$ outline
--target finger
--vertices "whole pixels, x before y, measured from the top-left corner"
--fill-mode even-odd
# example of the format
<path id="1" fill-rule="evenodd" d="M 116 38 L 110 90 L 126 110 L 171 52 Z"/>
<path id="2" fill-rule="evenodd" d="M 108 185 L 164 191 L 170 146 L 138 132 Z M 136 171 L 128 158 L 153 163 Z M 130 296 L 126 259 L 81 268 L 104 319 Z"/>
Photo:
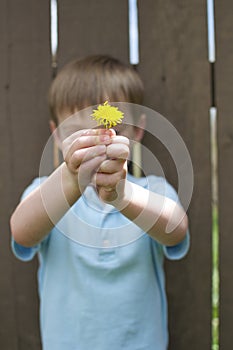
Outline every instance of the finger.
<path id="1" fill-rule="evenodd" d="M 104 155 L 90 159 L 89 161 L 88 161 L 81 164 L 79 168 L 78 175 L 78 181 L 81 192 L 86 188 L 86 186 L 92 182 L 92 179 L 94 175 L 98 170 L 100 166 L 101 163 L 105 160 L 106 156 Z"/>
<path id="2" fill-rule="evenodd" d="M 111 141 L 108 135 L 101 135 L 99 136 L 82 136 L 75 140 L 72 144 L 67 150 L 68 151 L 64 151 L 63 154 L 65 161 L 68 162 L 69 160 L 73 155 L 75 153 L 79 151 L 84 149 L 85 150 L 89 148 L 96 147 L 96 145 L 101 145 L 103 146 L 109 144 Z M 85 153 L 80 152 L 80 154 L 85 154 L 86 151 L 83 152 Z"/>
<path id="3" fill-rule="evenodd" d="M 107 145 L 106 154 L 107 152 L 107 157 L 110 158 L 124 159 L 128 159 L 129 155 L 129 148 L 127 145 L 120 143 L 114 143 L 116 144 L 111 144 Z"/>
<path id="4" fill-rule="evenodd" d="M 112 202 L 117 199 L 118 195 L 115 188 L 109 188 L 99 187 L 101 188 L 97 188 L 98 194 L 101 199 L 105 202 L 111 204 L 111 202 Z"/>
<path id="5" fill-rule="evenodd" d="M 63 155 L 64 157 L 68 156 L 74 152 L 77 149 L 88 147 L 101 143 L 110 143 L 110 137 L 111 133 L 108 130 L 104 129 L 87 129 L 85 130 L 80 130 L 76 132 L 64 140 L 62 144 Z"/>
<path id="6" fill-rule="evenodd" d="M 123 159 L 108 159 L 101 163 L 99 170 L 98 171 L 98 172 L 107 173 L 111 174 L 120 171 L 124 166 L 125 160 Z"/>
<path id="7" fill-rule="evenodd" d="M 120 135 L 116 135 L 118 136 L 112 136 L 111 139 L 111 143 L 114 144 L 121 143 L 126 145 L 129 146 L 130 142 L 128 138 Z"/>
<path id="8" fill-rule="evenodd" d="M 94 146 L 100 144 L 109 144 L 111 141 L 110 137 L 107 135 L 100 135 L 96 136 L 82 136 L 74 140 L 69 150 L 69 153 L 71 153 L 75 151 L 80 149 Z"/>
<path id="9" fill-rule="evenodd" d="M 106 159 L 106 147 L 105 145 L 99 145 L 91 147 L 81 149 L 74 152 L 70 157 L 66 157 L 66 159 L 65 159 L 70 168 L 75 172 L 76 172 L 80 165 L 83 163 L 100 156 L 104 155 L 105 157 L 104 159 Z"/>
<path id="10" fill-rule="evenodd" d="M 71 144 L 74 140 L 81 136 L 96 135 L 100 134 L 99 133 L 99 130 L 93 129 L 82 129 L 84 130 L 79 130 L 75 132 L 74 132 L 70 135 L 63 141 L 66 144 L 67 143 Z"/>
<path id="11" fill-rule="evenodd" d="M 95 175 L 93 180 L 96 186 L 98 187 L 102 187 L 106 188 L 110 190 L 113 190 L 121 180 L 126 178 L 126 173 L 124 169 L 121 171 L 117 172 L 113 174 L 99 173 L 98 171 Z"/>
<path id="12" fill-rule="evenodd" d="M 77 138 L 81 136 L 96 136 L 100 135 L 107 134 L 111 136 L 112 134 L 110 130 L 109 129 L 97 128 L 99 129 L 96 128 L 92 129 L 87 129 L 79 130 L 71 134 L 68 138 L 72 139 L 71 140 L 71 142 L 75 140 Z"/>

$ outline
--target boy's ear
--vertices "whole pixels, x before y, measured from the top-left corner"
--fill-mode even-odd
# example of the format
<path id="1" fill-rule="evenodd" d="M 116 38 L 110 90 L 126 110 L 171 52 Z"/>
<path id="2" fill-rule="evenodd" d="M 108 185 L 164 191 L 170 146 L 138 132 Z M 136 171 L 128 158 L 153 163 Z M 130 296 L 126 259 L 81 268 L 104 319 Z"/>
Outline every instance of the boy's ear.
<path id="1" fill-rule="evenodd" d="M 49 120 L 49 125 L 51 133 L 53 134 L 53 133 L 56 129 L 56 124 L 53 120 Z"/>
<path id="2" fill-rule="evenodd" d="M 49 123 L 50 130 L 53 136 L 55 143 L 59 146 L 57 147 L 61 148 L 61 144 L 62 142 L 60 137 L 58 128 L 56 124 L 53 120 L 50 120 Z"/>
<path id="3" fill-rule="evenodd" d="M 137 124 L 134 128 L 134 140 L 138 142 L 140 142 L 142 139 L 144 135 L 144 131 L 146 126 L 146 115 L 144 114 L 142 114 L 139 119 Z"/>

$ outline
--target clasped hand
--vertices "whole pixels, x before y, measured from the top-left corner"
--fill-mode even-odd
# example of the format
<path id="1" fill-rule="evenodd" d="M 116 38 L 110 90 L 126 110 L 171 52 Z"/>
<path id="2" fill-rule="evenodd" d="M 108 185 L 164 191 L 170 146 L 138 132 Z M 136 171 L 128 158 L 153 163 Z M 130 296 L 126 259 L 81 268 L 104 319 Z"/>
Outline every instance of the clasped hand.
<path id="1" fill-rule="evenodd" d="M 129 139 L 123 136 L 116 136 L 114 129 L 88 129 L 77 131 L 63 141 L 62 147 L 64 160 L 70 173 L 74 175 L 79 187 L 81 194 L 89 184 L 94 185 L 100 198 L 105 202 L 111 202 L 117 199 L 119 200 L 124 197 L 125 182 L 127 171 L 127 160 L 129 156 Z"/>

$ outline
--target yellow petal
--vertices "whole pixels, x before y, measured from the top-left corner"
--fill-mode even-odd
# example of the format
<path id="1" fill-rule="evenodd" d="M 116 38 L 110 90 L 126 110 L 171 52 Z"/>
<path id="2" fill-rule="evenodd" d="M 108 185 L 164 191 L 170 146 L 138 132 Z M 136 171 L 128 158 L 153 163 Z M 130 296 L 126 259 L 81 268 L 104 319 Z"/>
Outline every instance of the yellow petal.
<path id="1" fill-rule="evenodd" d="M 118 124 L 122 123 L 122 119 L 124 118 L 124 114 L 116 107 L 109 105 L 108 101 L 103 102 L 105 103 L 99 105 L 96 110 L 93 110 L 93 113 L 90 115 L 94 118 L 93 119 L 97 121 L 98 125 L 104 125 L 106 129 L 107 128 L 110 128 Z"/>

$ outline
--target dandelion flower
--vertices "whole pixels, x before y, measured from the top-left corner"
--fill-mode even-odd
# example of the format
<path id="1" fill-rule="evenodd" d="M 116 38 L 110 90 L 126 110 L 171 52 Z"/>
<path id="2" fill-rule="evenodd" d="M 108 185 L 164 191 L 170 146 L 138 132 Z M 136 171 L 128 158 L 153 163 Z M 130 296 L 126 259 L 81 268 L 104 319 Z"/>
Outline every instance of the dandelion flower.
<path id="1" fill-rule="evenodd" d="M 124 116 L 123 112 L 122 112 L 116 107 L 109 105 L 108 101 L 107 101 L 103 104 L 98 106 L 97 110 L 93 110 L 93 114 L 91 115 L 93 119 L 97 121 L 98 125 L 104 125 L 106 129 L 107 128 L 110 128 L 117 125 L 118 124 L 122 123 L 122 120 Z"/>

